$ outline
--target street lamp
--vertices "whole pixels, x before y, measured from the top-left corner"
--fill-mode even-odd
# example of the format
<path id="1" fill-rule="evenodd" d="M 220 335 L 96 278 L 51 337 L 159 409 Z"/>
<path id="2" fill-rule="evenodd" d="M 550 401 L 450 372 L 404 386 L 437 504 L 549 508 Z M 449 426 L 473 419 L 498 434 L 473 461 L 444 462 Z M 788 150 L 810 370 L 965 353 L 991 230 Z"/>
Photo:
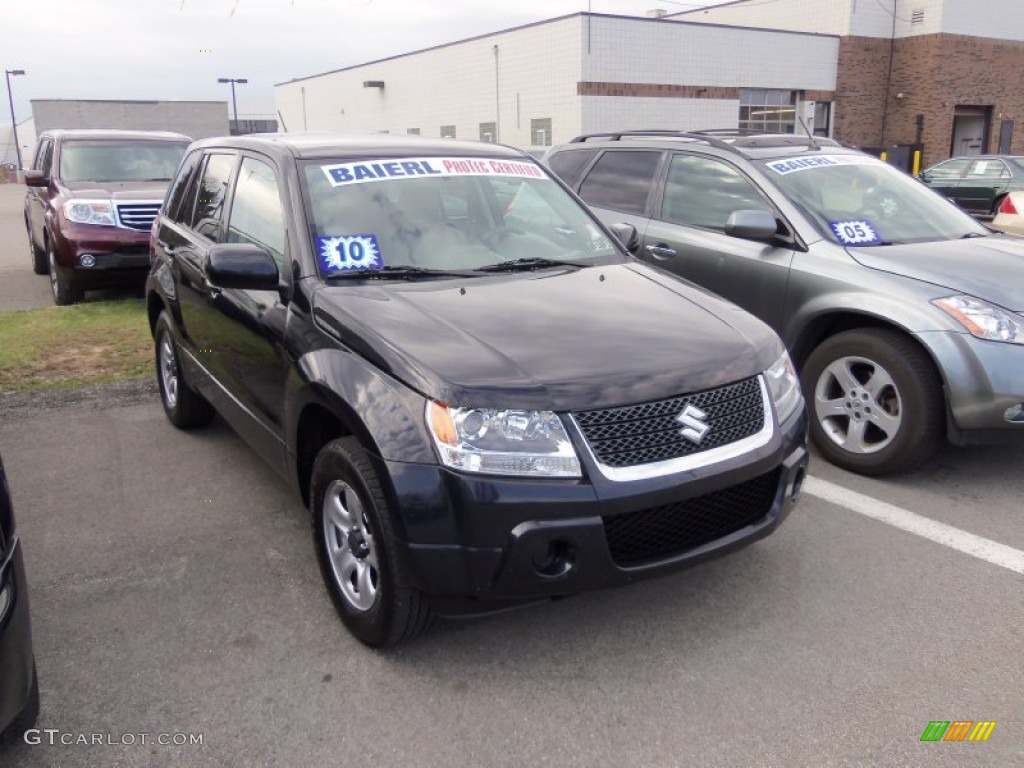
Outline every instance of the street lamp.
<path id="1" fill-rule="evenodd" d="M 218 83 L 230 83 L 231 87 L 232 99 L 234 116 L 235 130 L 239 130 L 238 122 L 237 103 L 235 93 L 235 83 L 244 84 L 248 82 L 246 78 L 218 78 Z"/>
<path id="2" fill-rule="evenodd" d="M 10 80 L 10 76 L 22 76 L 26 74 L 25 70 L 18 69 L 14 70 L 5 70 L 6 85 L 9 99 L 10 111 L 12 123 L 12 130 L 16 153 L 17 163 L 17 170 L 20 171 L 22 167 L 22 163 L 19 140 L 18 139 Z"/>

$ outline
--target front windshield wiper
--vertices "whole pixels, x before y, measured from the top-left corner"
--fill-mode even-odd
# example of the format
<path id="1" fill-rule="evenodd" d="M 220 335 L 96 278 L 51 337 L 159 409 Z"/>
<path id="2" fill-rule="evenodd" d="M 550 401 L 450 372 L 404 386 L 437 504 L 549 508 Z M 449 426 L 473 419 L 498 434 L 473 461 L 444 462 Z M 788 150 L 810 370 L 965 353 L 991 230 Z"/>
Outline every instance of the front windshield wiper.
<path id="1" fill-rule="evenodd" d="M 514 259 L 500 262 L 477 268 L 478 272 L 504 272 L 525 271 L 543 268 L 560 267 L 570 267 L 579 268 L 589 266 L 585 263 L 569 260 L 558 260 L 540 257 Z"/>
<path id="2" fill-rule="evenodd" d="M 422 277 L 474 277 L 478 276 L 475 271 L 441 270 L 407 265 L 391 265 L 382 267 L 340 271 L 326 276 L 328 280 L 343 279 L 396 279 Z"/>
<path id="3" fill-rule="evenodd" d="M 968 232 L 960 237 L 960 239 L 970 239 L 989 236 L 991 233 Z"/>

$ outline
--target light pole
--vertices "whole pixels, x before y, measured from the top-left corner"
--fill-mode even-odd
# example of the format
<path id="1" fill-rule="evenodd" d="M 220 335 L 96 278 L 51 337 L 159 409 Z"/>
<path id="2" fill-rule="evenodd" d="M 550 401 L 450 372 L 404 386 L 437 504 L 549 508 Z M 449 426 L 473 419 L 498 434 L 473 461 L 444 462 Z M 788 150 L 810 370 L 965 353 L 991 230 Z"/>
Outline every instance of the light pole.
<path id="1" fill-rule="evenodd" d="M 231 87 L 235 129 L 239 131 L 236 94 L 235 96 L 235 83 L 244 84 L 248 82 L 246 78 L 218 78 L 218 83 L 230 83 Z"/>
<path id="2" fill-rule="evenodd" d="M 10 76 L 22 76 L 26 74 L 24 70 L 17 69 L 15 70 L 5 70 L 6 83 L 9 100 L 13 138 L 15 146 L 18 172 L 22 169 L 22 162 L 16 124 L 10 80 Z"/>

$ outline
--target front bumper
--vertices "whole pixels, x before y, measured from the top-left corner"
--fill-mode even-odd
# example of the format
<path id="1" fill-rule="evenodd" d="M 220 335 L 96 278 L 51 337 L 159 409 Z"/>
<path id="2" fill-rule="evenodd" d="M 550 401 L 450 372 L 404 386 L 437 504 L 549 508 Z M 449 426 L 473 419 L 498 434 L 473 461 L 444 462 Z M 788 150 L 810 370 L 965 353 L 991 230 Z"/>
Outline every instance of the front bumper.
<path id="1" fill-rule="evenodd" d="M 1024 346 L 983 340 L 966 333 L 932 332 L 918 335 L 938 362 L 945 382 L 950 415 L 948 432 L 952 442 L 960 444 L 985 441 L 1002 437 L 1024 436 L 1024 412 L 1015 419 L 1006 417 L 1009 410 L 1024 403 Z"/>
<path id="2" fill-rule="evenodd" d="M 27 585 L 20 541 L 15 536 L 8 551 L 0 554 L 0 589 L 7 592 L 6 597 L 0 594 L 0 660 L 0 730 L 4 730 L 25 708 L 33 684 L 33 659 Z"/>
<path id="3" fill-rule="evenodd" d="M 73 271 L 76 280 L 86 283 L 90 280 L 105 282 L 118 277 L 143 281 L 150 267 L 149 244 L 149 233 L 120 227 L 73 224 L 64 220 L 59 232 L 54 234 L 54 247 L 57 264 L 66 271 Z M 82 265 L 82 256 L 92 256 L 93 266 Z"/>
<path id="4" fill-rule="evenodd" d="M 801 411 L 760 450 L 713 465 L 665 477 L 615 483 L 598 476 L 590 465 L 582 480 L 541 480 L 470 476 L 434 466 L 381 462 L 391 481 L 407 538 L 409 562 L 416 586 L 429 595 L 438 613 L 483 613 L 518 603 L 611 587 L 686 568 L 738 549 L 772 533 L 789 513 L 800 492 L 809 459 L 805 449 L 806 419 Z"/>

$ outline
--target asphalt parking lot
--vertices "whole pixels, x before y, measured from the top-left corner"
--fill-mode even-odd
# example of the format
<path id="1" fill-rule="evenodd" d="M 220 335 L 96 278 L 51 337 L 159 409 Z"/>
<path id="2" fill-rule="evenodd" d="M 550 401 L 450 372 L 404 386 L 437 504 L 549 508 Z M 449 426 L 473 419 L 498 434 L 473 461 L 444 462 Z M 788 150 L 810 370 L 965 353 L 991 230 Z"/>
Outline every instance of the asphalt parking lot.
<path id="1" fill-rule="evenodd" d="M 39 728 L 55 731 L 56 744 L 19 745 L 0 753 L 2 766 L 322 765 L 437 766 L 1004 766 L 1024 764 L 1024 512 L 1022 506 L 1024 447 L 945 449 L 923 471 L 883 481 L 856 477 L 815 460 L 804 500 L 775 535 L 727 558 L 663 579 L 469 622 L 443 622 L 417 642 L 383 654 L 363 648 L 338 623 L 316 568 L 306 514 L 299 501 L 220 420 L 201 432 L 184 434 L 166 422 L 156 397 L 141 390 L 136 397 L 98 398 L 53 408 L 42 402 L 0 409 L 0 441 L 26 554 L 42 700 Z M 46 279 L 31 274 L 20 210 L 21 189 L 0 185 L 0 309 L 50 303 Z M 996 720 L 987 743 L 919 741 L 932 720 Z M 201 735 L 202 744 L 142 744 L 139 734 Z M 102 744 L 61 744 L 62 736 L 102 734 Z"/>

